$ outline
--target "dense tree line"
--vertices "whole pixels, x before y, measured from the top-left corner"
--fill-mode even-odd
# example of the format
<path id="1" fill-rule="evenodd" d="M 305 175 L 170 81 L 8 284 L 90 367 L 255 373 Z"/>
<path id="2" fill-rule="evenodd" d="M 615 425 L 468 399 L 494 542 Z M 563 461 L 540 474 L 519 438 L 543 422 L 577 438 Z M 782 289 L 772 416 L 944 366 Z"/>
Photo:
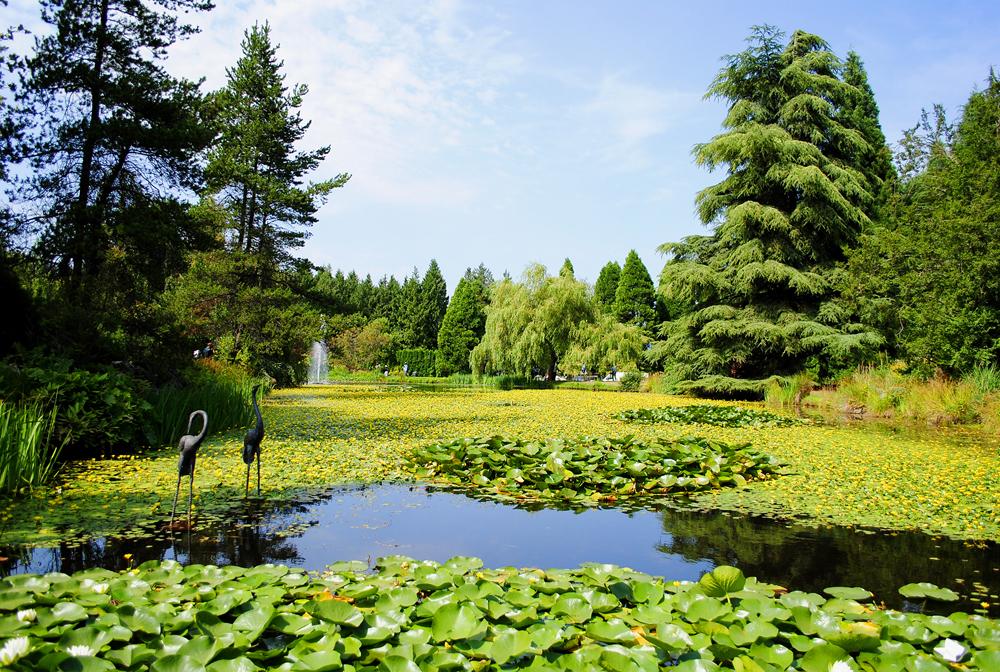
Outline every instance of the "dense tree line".
<path id="1" fill-rule="evenodd" d="M 163 64 L 172 45 L 196 32 L 182 17 L 211 9 L 209 0 L 41 0 L 42 19 L 51 29 L 23 56 L 8 49 L 15 27 L 0 33 L 0 172 L 8 197 L 0 215 L 0 288 L 18 316 L 0 328 L 2 355 L 17 358 L 61 357 L 85 368 L 112 365 L 158 386 L 176 376 L 194 351 L 211 341 L 215 356 L 289 384 L 301 379 L 309 342 L 322 340 L 352 370 L 391 365 L 398 351 L 417 352 L 441 374 L 476 372 L 553 377 L 561 371 L 666 370 L 682 390 L 715 395 L 758 396 L 768 382 L 805 372 L 822 381 L 882 355 L 902 359 L 914 372 L 955 374 L 998 362 L 1000 318 L 996 284 L 1000 86 L 992 72 L 953 123 L 936 107 L 891 150 L 878 123 L 878 106 L 859 54 L 839 58 L 822 38 L 798 30 L 788 36 L 769 26 L 753 28 L 745 50 L 729 56 L 707 93 L 728 106 L 720 134 L 695 147 L 695 162 L 723 174 L 720 181 L 696 195 L 697 210 L 710 232 L 661 246 L 667 260 L 655 284 L 635 250 L 603 267 L 593 286 L 577 278 L 569 258 L 554 276 L 535 264 L 519 279 L 495 279 L 485 267 L 469 268 L 450 296 L 437 261 L 400 279 L 316 267 L 298 255 L 324 202 L 350 181 L 347 172 L 314 183 L 309 177 L 331 153 L 328 145 L 309 149 L 309 122 L 299 113 L 309 87 L 289 83 L 267 23 L 250 26 L 220 91 L 169 75 Z"/>

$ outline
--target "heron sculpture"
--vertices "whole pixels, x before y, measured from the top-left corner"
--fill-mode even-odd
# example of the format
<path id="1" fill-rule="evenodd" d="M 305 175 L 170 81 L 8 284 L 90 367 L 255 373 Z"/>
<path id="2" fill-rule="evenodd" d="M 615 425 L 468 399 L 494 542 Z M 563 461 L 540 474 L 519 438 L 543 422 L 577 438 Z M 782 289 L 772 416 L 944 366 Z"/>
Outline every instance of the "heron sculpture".
<path id="1" fill-rule="evenodd" d="M 188 507 L 188 529 L 191 525 L 191 511 L 193 495 L 193 485 L 196 457 L 197 451 L 203 440 L 207 431 L 208 417 L 206 412 L 202 410 L 196 410 L 190 414 L 187 429 L 187 433 L 179 439 L 179 450 L 180 454 L 178 466 L 178 477 L 171 515 L 171 527 L 172 529 L 182 476 L 190 476 Z M 196 435 L 190 434 L 194 418 L 200 415 L 203 422 L 202 430 Z"/>
<path id="2" fill-rule="evenodd" d="M 256 422 L 255 427 L 247 431 L 245 435 L 242 455 L 244 463 L 247 464 L 245 498 L 249 494 L 250 471 L 251 466 L 256 458 L 257 466 L 257 496 L 260 497 L 260 457 L 261 443 L 265 435 L 264 424 L 257 400 L 257 393 L 261 385 L 255 385 L 252 391 L 252 399 L 253 409 L 256 415 Z"/>

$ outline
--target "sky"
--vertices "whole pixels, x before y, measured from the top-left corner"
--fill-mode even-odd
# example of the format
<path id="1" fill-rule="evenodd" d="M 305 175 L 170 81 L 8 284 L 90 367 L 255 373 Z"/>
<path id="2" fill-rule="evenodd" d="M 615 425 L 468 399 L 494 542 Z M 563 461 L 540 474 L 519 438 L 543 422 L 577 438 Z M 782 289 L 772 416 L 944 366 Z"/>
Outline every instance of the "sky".
<path id="1" fill-rule="evenodd" d="M 708 231 L 694 212 L 695 193 L 725 176 L 694 165 L 691 149 L 720 132 L 724 104 L 703 98 L 725 55 L 742 50 L 751 25 L 772 24 L 789 33 L 799 28 L 823 37 L 842 58 L 852 49 L 862 57 L 880 108 L 882 127 L 891 143 L 919 120 L 921 109 L 940 102 L 954 116 L 974 89 L 982 87 L 991 66 L 1000 66 L 1000 2 L 786 2 L 522 0 L 249 0 L 216 0 L 216 10 L 190 17 L 202 32 L 172 47 L 165 67 L 175 75 L 204 80 L 206 89 L 220 88 L 239 55 L 243 31 L 256 22 L 268 22 L 289 82 L 309 85 L 301 113 L 312 122 L 301 149 L 330 145 L 332 150 L 313 180 L 350 172 L 352 179 L 323 206 L 303 254 L 314 263 L 374 277 L 422 272 L 436 258 L 451 291 L 467 267 L 483 263 L 498 277 L 506 271 L 517 278 L 529 263 L 540 262 L 553 273 L 570 257 L 578 277 L 593 282 L 604 264 L 636 250 L 655 279 L 664 264 L 658 245 Z M 32 0 L 12 0 L 3 12 L 37 29 L 37 4 Z"/>

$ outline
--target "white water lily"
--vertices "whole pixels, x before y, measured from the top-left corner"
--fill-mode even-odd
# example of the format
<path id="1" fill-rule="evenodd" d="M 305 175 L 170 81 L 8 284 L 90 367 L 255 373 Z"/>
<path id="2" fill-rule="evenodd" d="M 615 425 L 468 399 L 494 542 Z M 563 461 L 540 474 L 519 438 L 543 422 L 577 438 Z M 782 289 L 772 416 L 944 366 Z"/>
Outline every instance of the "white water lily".
<path id="1" fill-rule="evenodd" d="M 76 657 L 89 656 L 93 656 L 95 653 L 94 649 L 85 645 L 74 645 L 67 647 L 66 652 L 70 655 Z"/>
<path id="2" fill-rule="evenodd" d="M 855 672 L 851 666 L 847 661 L 843 660 L 838 660 L 831 664 L 828 672 Z"/>
<path id="3" fill-rule="evenodd" d="M 933 649 L 935 653 L 942 657 L 945 661 L 956 663 L 962 660 L 969 651 L 960 643 L 949 638 L 944 640 L 941 644 Z"/>
<path id="4" fill-rule="evenodd" d="M 108 583 L 102 583 L 96 582 L 91 579 L 84 579 L 79 586 L 83 590 L 88 590 L 93 592 L 102 594 L 106 592 L 109 586 Z"/>
<path id="5" fill-rule="evenodd" d="M 18 611 L 16 616 L 18 620 L 23 623 L 33 622 L 37 616 L 35 609 L 27 609 Z"/>
<path id="6" fill-rule="evenodd" d="M 30 644 L 27 637 L 22 636 L 7 640 L 0 651 L 0 664 L 5 666 L 10 665 L 17 660 L 26 655 L 30 648 Z"/>

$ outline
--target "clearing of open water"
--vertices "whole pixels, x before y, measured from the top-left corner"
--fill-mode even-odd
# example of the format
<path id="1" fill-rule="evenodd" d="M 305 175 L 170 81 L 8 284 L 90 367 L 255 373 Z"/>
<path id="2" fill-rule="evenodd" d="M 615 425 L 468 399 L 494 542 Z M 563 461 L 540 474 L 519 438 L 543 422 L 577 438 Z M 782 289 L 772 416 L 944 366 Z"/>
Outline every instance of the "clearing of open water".
<path id="1" fill-rule="evenodd" d="M 876 600 L 894 608 L 947 612 L 961 610 L 997 615 L 1000 589 L 1000 546 L 992 542 L 967 543 L 914 532 L 883 533 L 844 527 L 807 527 L 755 517 L 670 509 L 625 511 L 617 508 L 570 510 L 548 508 L 528 510 L 414 484 L 378 484 L 335 488 L 308 503 L 282 504 L 250 502 L 225 524 L 195 525 L 191 533 L 151 530 L 146 538 L 105 538 L 53 547 L 16 547 L 4 549 L 3 573 L 73 572 L 90 567 L 121 569 L 152 559 L 175 559 L 184 563 L 249 566 L 270 562 L 317 571 L 333 561 L 356 559 L 371 562 L 381 556 L 400 555 L 443 561 L 457 555 L 481 557 L 487 567 L 574 567 L 586 562 L 612 563 L 674 580 L 695 580 L 715 566 L 729 563 L 766 582 L 817 592 L 828 586 L 862 586 L 874 592 Z M 900 585 L 923 581 L 951 588 L 963 596 L 960 602 L 941 604 L 910 602 L 898 595 Z"/>

